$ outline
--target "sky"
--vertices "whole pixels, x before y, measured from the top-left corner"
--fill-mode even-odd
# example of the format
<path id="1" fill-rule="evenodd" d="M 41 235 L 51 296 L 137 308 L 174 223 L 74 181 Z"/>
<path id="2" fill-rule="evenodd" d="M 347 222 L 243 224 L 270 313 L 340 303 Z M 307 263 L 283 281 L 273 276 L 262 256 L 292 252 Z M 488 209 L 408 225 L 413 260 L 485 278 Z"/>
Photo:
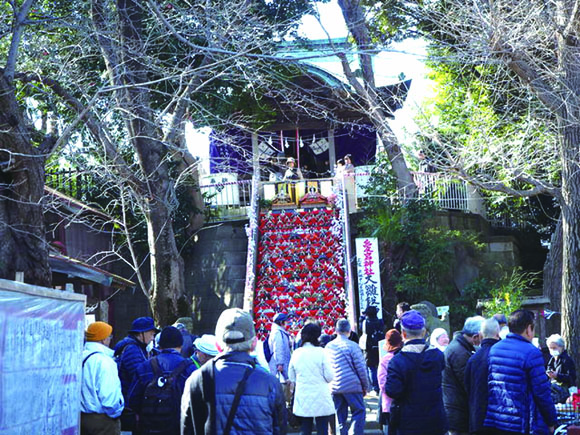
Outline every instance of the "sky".
<path id="1" fill-rule="evenodd" d="M 395 118 L 390 124 L 400 142 L 409 142 L 417 127 L 413 118 L 419 107 L 425 99 L 431 97 L 433 93 L 430 82 L 426 79 L 427 69 L 424 63 L 426 56 L 426 43 L 422 40 L 407 40 L 394 44 L 374 58 L 375 81 L 378 86 L 382 86 L 399 82 L 399 74 L 404 73 L 406 79 L 413 79 L 410 91 L 404 106 L 395 113 Z M 317 5 L 319 11 L 320 23 L 314 16 L 305 16 L 298 30 L 300 34 L 312 40 L 332 38 L 343 38 L 347 36 L 347 29 L 337 0 L 331 0 L 330 2 Z M 196 131 L 191 128 L 186 128 L 186 136 L 190 151 L 195 155 L 208 162 L 205 166 L 205 171 L 209 174 L 209 128 Z M 336 57 L 326 57 L 309 62 L 338 76 L 342 76 L 342 67 Z"/>

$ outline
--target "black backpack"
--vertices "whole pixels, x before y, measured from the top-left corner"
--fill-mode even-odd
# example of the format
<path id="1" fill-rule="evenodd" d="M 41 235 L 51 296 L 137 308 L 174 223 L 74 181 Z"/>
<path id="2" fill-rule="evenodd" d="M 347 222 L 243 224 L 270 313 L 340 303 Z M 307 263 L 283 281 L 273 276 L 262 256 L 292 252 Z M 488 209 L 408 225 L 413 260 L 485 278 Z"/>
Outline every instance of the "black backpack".
<path id="1" fill-rule="evenodd" d="M 146 387 L 139 416 L 139 424 L 142 434 L 168 434 L 179 433 L 180 421 L 180 411 L 182 392 L 178 384 L 178 379 L 188 365 L 192 364 L 191 360 L 184 359 L 172 372 L 163 372 L 160 367 L 156 356 L 150 360 L 153 371 L 153 378 Z"/>

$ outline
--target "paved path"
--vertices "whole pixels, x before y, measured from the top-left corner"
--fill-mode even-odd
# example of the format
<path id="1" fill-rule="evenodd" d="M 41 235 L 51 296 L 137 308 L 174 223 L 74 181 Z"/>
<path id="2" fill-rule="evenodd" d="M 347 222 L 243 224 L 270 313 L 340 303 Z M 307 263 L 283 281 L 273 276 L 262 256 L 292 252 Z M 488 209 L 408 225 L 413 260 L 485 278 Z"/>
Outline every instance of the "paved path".
<path id="1" fill-rule="evenodd" d="M 379 427 L 377 415 L 378 403 L 378 396 L 367 395 L 365 398 L 366 410 L 366 417 L 365 434 L 369 434 L 378 435 L 382 433 Z M 295 435 L 300 434 L 299 428 L 290 428 L 287 435 Z M 131 432 L 121 432 L 122 435 L 131 435 Z"/>
<path id="2" fill-rule="evenodd" d="M 368 395 L 363 399 L 365 399 L 366 409 L 366 415 L 365 434 L 369 434 L 378 435 L 382 434 L 378 422 L 377 409 L 378 411 L 378 396 Z M 299 428 L 290 428 L 287 435 L 296 435 L 300 434 Z M 312 432 L 315 433 L 315 430 Z"/>

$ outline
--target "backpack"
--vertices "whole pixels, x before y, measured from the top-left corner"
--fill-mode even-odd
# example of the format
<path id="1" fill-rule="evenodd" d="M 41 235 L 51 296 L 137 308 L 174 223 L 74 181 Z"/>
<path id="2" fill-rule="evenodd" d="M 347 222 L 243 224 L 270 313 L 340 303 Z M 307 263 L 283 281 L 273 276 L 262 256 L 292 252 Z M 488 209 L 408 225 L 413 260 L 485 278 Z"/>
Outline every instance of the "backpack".
<path id="1" fill-rule="evenodd" d="M 163 372 L 159 365 L 157 357 L 153 357 L 150 361 L 153 371 L 153 377 L 145 389 L 139 417 L 139 423 L 142 434 L 162 434 L 179 432 L 180 422 L 180 411 L 182 392 L 178 384 L 177 380 L 186 368 L 192 362 L 189 360 L 183 360 L 172 372 Z"/>
<path id="2" fill-rule="evenodd" d="M 272 357 L 272 352 L 270 348 L 269 343 L 270 334 L 269 333 L 266 337 L 264 342 L 263 343 L 263 350 L 265 358 L 268 363 L 271 361 Z"/>
<path id="3" fill-rule="evenodd" d="M 366 351 L 370 350 L 374 348 L 378 348 L 378 344 L 380 340 L 384 339 L 383 322 L 379 319 L 374 319 L 372 320 L 367 320 L 367 322 L 365 330 L 367 331 L 371 330 L 371 332 L 367 334 Z"/>

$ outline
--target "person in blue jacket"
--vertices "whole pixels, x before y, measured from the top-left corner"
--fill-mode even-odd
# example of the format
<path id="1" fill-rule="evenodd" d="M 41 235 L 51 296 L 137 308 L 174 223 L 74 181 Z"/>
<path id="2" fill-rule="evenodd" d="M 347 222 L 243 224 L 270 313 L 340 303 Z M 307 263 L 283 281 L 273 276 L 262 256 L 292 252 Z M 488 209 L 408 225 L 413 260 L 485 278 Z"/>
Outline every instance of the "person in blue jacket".
<path id="1" fill-rule="evenodd" d="M 165 425 L 163 433 L 169 435 L 179 435 L 180 429 L 180 412 L 181 398 L 184 388 L 187 379 L 196 368 L 191 360 L 182 356 L 181 351 L 184 341 L 182 333 L 176 328 L 171 325 L 162 330 L 159 340 L 160 353 L 153 358 L 144 362 L 137 367 L 136 373 L 130 390 L 129 405 L 139 416 L 139 434 L 159 433 L 159 428 L 154 428 L 158 431 L 151 432 L 152 427 L 147 427 L 147 421 L 165 418 L 165 415 L 151 416 L 146 414 L 149 410 L 143 405 L 147 387 L 154 377 L 153 359 L 157 362 L 160 372 L 165 374 L 170 373 L 182 365 L 180 373 L 175 380 L 174 395 L 172 403 L 175 413 L 174 418 Z"/>
<path id="2" fill-rule="evenodd" d="M 405 346 L 390 361 L 387 368 L 387 380 L 385 386 L 385 393 L 393 399 L 390 411 L 389 434 L 404 435 L 445 435 L 448 429 L 447 419 L 443 403 L 442 382 L 442 373 L 445 367 L 445 359 L 443 353 L 434 347 L 430 347 L 425 340 L 425 320 L 417 310 L 410 310 L 402 315 L 401 319 L 402 335 Z"/>
<path id="3" fill-rule="evenodd" d="M 159 331 L 154 324 L 154 320 L 150 317 L 141 317 L 134 320 L 128 335 L 115 346 L 114 355 L 117 361 L 123 394 L 126 402 L 128 402 L 130 388 L 138 366 L 148 359 L 147 345 L 154 339 L 155 335 Z"/>
<path id="4" fill-rule="evenodd" d="M 541 351 L 532 344 L 535 317 L 533 312 L 524 309 L 520 309 L 513 312 L 509 317 L 508 323 L 510 332 L 505 339 L 496 344 L 490 349 L 488 364 L 489 373 L 488 378 L 489 389 L 488 406 L 484 426 L 495 429 L 495 433 L 502 434 L 522 434 L 545 435 L 553 432 L 557 423 L 557 413 L 550 392 L 550 384 L 544 368 L 544 361 Z"/>
<path id="5" fill-rule="evenodd" d="M 197 370 L 188 378 L 182 398 L 181 413 L 182 435 L 214 435 L 226 433 L 227 422 L 231 419 L 231 434 L 276 435 L 286 433 L 286 411 L 284 397 L 280 382 L 272 375 L 265 371 L 250 354 L 255 349 L 257 342 L 253 320 L 250 314 L 236 307 L 222 312 L 216 324 L 215 333 L 220 354 Z M 241 382 L 243 387 L 238 391 L 238 387 Z M 232 406 L 237 402 L 238 407 Z"/>
<path id="6" fill-rule="evenodd" d="M 488 378 L 488 360 L 491 347 L 499 342 L 500 326 L 494 315 L 494 317 L 484 320 L 481 326 L 481 332 L 482 340 L 480 349 L 472 356 L 468 360 L 465 370 L 465 387 L 468 396 L 466 400 L 469 410 L 469 434 L 482 435 L 490 435 L 490 429 L 484 427 L 484 422 L 486 414 L 489 393 L 487 380 Z"/>

